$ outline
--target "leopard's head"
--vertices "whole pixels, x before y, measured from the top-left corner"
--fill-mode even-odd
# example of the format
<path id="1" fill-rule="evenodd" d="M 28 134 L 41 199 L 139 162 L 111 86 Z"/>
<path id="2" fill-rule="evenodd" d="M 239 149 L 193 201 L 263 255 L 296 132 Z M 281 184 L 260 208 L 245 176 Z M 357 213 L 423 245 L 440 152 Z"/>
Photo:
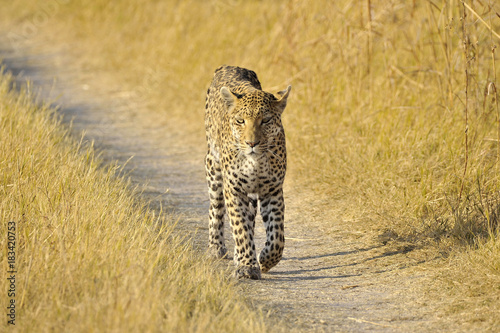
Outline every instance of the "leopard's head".
<path id="1" fill-rule="evenodd" d="M 275 95 L 260 90 L 256 90 L 242 95 L 231 92 L 227 87 L 222 87 L 220 91 L 222 98 L 226 104 L 229 116 L 229 123 L 233 137 L 234 148 L 237 152 L 251 158 L 257 158 L 263 155 L 269 149 L 272 144 L 274 138 L 283 132 L 281 116 L 286 106 L 288 97 L 292 87 L 288 85 L 288 88 L 279 92 Z"/>

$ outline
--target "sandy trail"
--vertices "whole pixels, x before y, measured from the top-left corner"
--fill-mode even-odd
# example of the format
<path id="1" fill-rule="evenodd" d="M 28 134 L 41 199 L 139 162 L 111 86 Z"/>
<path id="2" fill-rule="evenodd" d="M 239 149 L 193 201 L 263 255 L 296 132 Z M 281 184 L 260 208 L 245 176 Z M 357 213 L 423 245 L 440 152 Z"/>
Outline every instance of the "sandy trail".
<path id="1" fill-rule="evenodd" d="M 260 281 L 241 281 L 255 304 L 262 305 L 294 326 L 305 330 L 354 332 L 367 331 L 401 332 L 443 329 L 460 330 L 432 314 L 431 309 L 423 304 L 415 286 L 422 286 L 428 279 L 425 266 L 412 257 L 411 252 L 386 247 L 369 231 L 364 231 L 357 221 L 343 221 L 334 209 L 325 209 L 324 199 L 306 188 L 300 181 L 289 177 L 285 185 L 286 215 L 286 245 L 283 261 Z M 0 56 L 9 71 L 18 76 L 20 82 L 30 79 L 41 92 L 41 97 L 56 100 L 66 121 L 73 120 L 73 131 L 77 137 L 85 129 L 87 139 L 93 140 L 107 161 L 118 160 L 121 165 L 127 162 L 126 169 L 134 183 L 144 189 L 144 195 L 153 200 L 156 205 L 180 215 L 179 229 L 193 237 L 196 246 L 205 249 L 208 236 L 208 198 L 204 176 L 204 134 L 186 130 L 183 124 L 171 119 L 150 119 L 151 115 L 118 90 L 103 91 L 93 87 L 99 87 L 98 74 L 78 72 L 65 57 L 64 52 L 48 53 L 30 51 L 16 52 L 5 48 L 0 50 Z M 264 242 L 265 229 L 257 222 L 257 243 L 260 249 Z M 294 107 L 292 97 L 289 107 Z M 231 234 L 227 228 L 226 238 Z"/>

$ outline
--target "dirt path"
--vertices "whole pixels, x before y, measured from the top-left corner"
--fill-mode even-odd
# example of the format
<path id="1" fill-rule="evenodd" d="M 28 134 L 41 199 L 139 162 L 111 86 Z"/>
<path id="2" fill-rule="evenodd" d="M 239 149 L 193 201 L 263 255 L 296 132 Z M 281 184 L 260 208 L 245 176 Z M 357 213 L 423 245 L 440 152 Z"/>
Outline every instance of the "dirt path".
<path id="1" fill-rule="evenodd" d="M 443 329 L 457 331 L 461 330 L 433 314 L 432 308 L 423 304 L 419 289 L 429 279 L 424 266 L 407 251 L 385 246 L 369 231 L 363 229 L 359 222 L 341 220 L 334 208 L 327 209 L 324 200 L 290 177 L 286 181 L 286 247 L 283 261 L 260 281 L 243 281 L 250 298 L 294 326 L 305 330 L 354 332 L 367 331 L 401 332 Z M 86 130 L 86 137 L 96 141 L 96 147 L 103 151 L 103 158 L 125 163 L 134 183 L 145 189 L 143 193 L 157 204 L 180 215 L 180 228 L 194 237 L 195 244 L 204 249 L 207 241 L 207 219 L 208 201 L 203 169 L 204 133 L 196 133 L 183 130 L 182 124 L 170 119 L 149 119 L 147 114 L 120 91 L 105 91 L 94 89 L 99 86 L 98 76 L 93 73 L 75 73 L 61 52 L 40 54 L 30 53 L 15 54 L 4 48 L 0 52 L 7 69 L 20 76 L 20 81 L 28 78 L 42 89 L 42 98 L 56 99 L 66 120 L 73 119 L 74 134 Z M 264 228 L 258 223 L 257 235 L 260 248 L 264 242 Z"/>

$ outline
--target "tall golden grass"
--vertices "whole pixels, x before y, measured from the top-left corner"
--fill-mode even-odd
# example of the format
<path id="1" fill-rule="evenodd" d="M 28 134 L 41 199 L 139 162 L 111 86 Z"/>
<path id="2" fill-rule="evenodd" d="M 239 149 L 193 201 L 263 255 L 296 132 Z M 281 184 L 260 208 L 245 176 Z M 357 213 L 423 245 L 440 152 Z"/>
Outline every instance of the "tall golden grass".
<path id="1" fill-rule="evenodd" d="M 78 69 L 98 73 L 105 84 L 119 86 L 149 105 L 152 114 L 175 118 L 193 131 L 203 132 L 203 98 L 214 69 L 224 63 L 247 67 L 257 72 L 266 90 L 278 90 L 292 82 L 294 92 L 284 118 L 290 153 L 290 178 L 330 198 L 327 205 L 337 207 L 346 217 L 364 220 L 373 227 L 390 230 L 393 237 L 419 243 L 445 243 L 453 248 L 461 244 L 490 249 L 481 261 L 475 259 L 462 271 L 471 272 L 477 261 L 495 268 L 482 278 L 500 274 L 494 262 L 498 261 L 499 204 L 500 110 L 498 103 L 500 10 L 498 2 L 445 0 L 425 1 L 281 1 L 265 2 L 228 0 L 200 1 L 132 1 L 110 2 L 100 0 L 65 3 L 53 0 L 59 4 L 37 25 L 37 15 L 44 6 L 26 1 L 11 2 L 2 13 L 4 22 L 18 22 L 9 26 L 12 45 L 23 45 L 37 39 L 56 45 L 70 43 Z"/>
<path id="2" fill-rule="evenodd" d="M 3 311 L 0 330 L 15 329 L 20 332 L 248 332 L 271 330 L 264 314 L 250 307 L 241 298 L 239 289 L 216 264 L 199 257 L 185 240 L 173 233 L 174 221 L 164 213 L 149 210 L 145 203 L 140 202 L 129 183 L 117 176 L 117 166 L 103 166 L 95 155 L 91 146 L 85 147 L 71 139 L 58 120 L 55 110 L 32 102 L 36 97 L 25 89 L 18 93 L 12 90 L 12 79 L 0 74 L 0 218 L 2 225 L 2 234 L 0 238 L 2 277 L 0 284 Z M 15 302 L 15 318 L 6 317 L 11 300 Z M 7 227 L 15 227 L 15 240 L 7 232 Z M 15 281 L 6 280 L 11 274 L 15 270 Z M 7 319 L 14 320 L 15 326 L 8 324 Z"/>

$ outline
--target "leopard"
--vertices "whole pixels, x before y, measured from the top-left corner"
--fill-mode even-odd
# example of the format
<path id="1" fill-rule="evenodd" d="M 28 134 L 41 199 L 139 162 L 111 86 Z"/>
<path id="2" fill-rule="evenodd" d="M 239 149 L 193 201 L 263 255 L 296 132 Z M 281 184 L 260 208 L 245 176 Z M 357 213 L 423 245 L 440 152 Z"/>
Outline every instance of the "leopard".
<path id="1" fill-rule="evenodd" d="M 207 147 L 205 161 L 206 177 L 209 195 L 209 253 L 219 259 L 228 258 L 224 235 L 224 226 L 225 218 L 229 220 L 235 245 L 233 260 L 236 267 L 233 275 L 238 279 L 246 279 L 261 280 L 262 275 L 278 264 L 282 258 L 285 245 L 284 220 L 285 205 L 283 191 L 287 160 L 285 134 L 281 117 L 285 109 L 291 89 L 291 85 L 275 94 L 263 91 L 255 72 L 241 67 L 224 65 L 216 69 L 211 83 L 207 91 L 205 106 L 205 124 Z M 258 209 L 266 230 L 266 241 L 258 257 L 255 245 L 255 222 Z"/>

